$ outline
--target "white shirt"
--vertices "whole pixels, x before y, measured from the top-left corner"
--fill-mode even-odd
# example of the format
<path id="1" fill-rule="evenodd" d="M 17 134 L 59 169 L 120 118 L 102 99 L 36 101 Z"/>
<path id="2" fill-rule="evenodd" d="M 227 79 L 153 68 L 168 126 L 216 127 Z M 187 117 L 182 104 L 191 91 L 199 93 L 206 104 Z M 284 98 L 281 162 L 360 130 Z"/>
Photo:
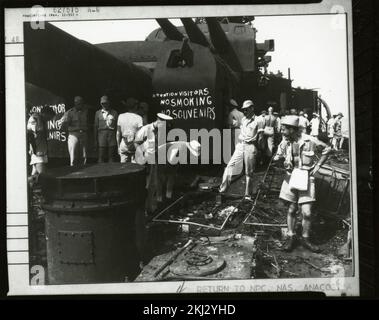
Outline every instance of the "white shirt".
<path id="1" fill-rule="evenodd" d="M 122 136 L 133 135 L 143 126 L 143 120 L 141 116 L 134 113 L 132 113 L 126 112 L 119 115 L 118 119 L 117 124 L 120 128 Z"/>
<path id="2" fill-rule="evenodd" d="M 239 137 L 240 141 L 246 142 L 250 142 L 257 141 L 258 137 L 258 125 L 259 125 L 258 121 L 258 117 L 253 116 L 253 118 L 249 119 L 245 117 L 242 119 L 241 132 Z"/>

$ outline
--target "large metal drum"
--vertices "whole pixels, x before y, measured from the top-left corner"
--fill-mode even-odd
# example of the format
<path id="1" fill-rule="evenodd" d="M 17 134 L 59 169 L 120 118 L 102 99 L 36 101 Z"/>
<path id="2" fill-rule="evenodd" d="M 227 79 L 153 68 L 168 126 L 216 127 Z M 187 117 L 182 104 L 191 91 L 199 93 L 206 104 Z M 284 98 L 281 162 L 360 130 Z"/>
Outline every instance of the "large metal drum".
<path id="1" fill-rule="evenodd" d="M 135 240 L 136 236 L 135 220 L 137 215 L 144 213 L 145 188 L 145 168 L 136 164 L 107 163 L 103 164 L 88 165 L 80 167 L 65 167 L 52 170 L 41 176 L 42 189 L 45 200 L 43 208 L 46 212 L 46 227 L 48 280 L 48 284 L 102 283 L 115 282 L 123 282 L 134 278 L 138 270 L 139 259 Z"/>

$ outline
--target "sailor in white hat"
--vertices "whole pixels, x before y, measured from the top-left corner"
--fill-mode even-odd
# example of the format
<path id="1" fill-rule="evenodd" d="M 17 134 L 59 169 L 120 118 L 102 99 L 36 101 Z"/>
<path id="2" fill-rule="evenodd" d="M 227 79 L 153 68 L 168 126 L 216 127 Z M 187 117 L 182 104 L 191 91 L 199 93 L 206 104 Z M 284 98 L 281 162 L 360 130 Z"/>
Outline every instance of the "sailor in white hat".
<path id="1" fill-rule="evenodd" d="M 147 190 L 148 190 L 146 206 L 149 213 L 152 213 L 163 200 L 162 189 L 162 184 L 159 178 L 159 170 L 162 169 L 159 165 L 158 148 L 168 142 L 166 141 L 167 135 L 167 124 L 173 120 L 172 116 L 162 113 L 157 113 L 157 119 L 153 122 L 141 127 L 135 135 L 136 151 L 135 162 L 142 165 L 147 164 L 149 165 L 149 174 L 147 180 Z M 165 159 L 167 158 L 163 157 L 161 158 Z"/>
<path id="2" fill-rule="evenodd" d="M 286 175 L 282 184 L 279 198 L 287 202 L 289 206 L 287 217 L 288 233 L 288 237 L 286 243 L 282 248 L 286 251 L 292 251 L 297 245 L 298 241 L 307 249 L 314 252 L 319 252 L 321 249 L 310 241 L 311 220 L 312 214 L 313 204 L 316 200 L 315 180 L 314 176 L 326 160 L 332 149 L 316 138 L 303 133 L 299 129 L 299 117 L 294 115 L 288 115 L 283 118 L 281 123 L 282 127 L 283 140 L 279 145 L 276 155 L 274 156 L 273 161 L 284 159 L 284 167 L 286 170 Z M 299 208 L 302 214 L 302 235 L 298 240 L 295 235 L 296 213 Z M 319 160 L 316 154 L 320 150 L 323 150 Z"/>
<path id="3" fill-rule="evenodd" d="M 244 114 L 244 118 L 242 119 L 241 130 L 239 137 L 239 142 L 236 146 L 235 150 L 224 172 L 221 184 L 219 188 L 219 192 L 222 193 L 226 192 L 230 185 L 232 176 L 236 174 L 236 167 L 239 167 L 241 163 L 245 163 L 246 184 L 245 197 L 251 199 L 252 193 L 252 180 L 255 167 L 257 153 L 258 125 L 254 111 L 254 104 L 250 99 L 243 102 L 242 110 Z"/>

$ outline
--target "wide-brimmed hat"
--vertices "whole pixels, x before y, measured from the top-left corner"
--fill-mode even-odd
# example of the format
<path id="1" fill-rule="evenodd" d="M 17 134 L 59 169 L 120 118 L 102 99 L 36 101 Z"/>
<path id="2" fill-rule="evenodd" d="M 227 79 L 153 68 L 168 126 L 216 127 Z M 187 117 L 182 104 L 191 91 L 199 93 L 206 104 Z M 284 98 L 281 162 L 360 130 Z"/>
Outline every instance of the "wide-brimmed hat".
<path id="1" fill-rule="evenodd" d="M 266 110 L 262 110 L 261 113 L 262 114 L 267 114 L 267 111 Z"/>
<path id="2" fill-rule="evenodd" d="M 197 157 L 200 155 L 201 144 L 196 140 L 193 140 L 188 143 L 188 148 L 193 155 Z"/>
<path id="3" fill-rule="evenodd" d="M 159 119 L 165 121 L 169 121 L 174 119 L 170 116 L 163 113 L 157 113 L 158 120 Z"/>
<path id="4" fill-rule="evenodd" d="M 238 107 L 238 103 L 233 99 L 230 99 L 230 105 L 236 107 Z"/>
<path id="5" fill-rule="evenodd" d="M 342 113 L 340 112 L 336 115 L 339 116 L 344 117 Z"/>
<path id="6" fill-rule="evenodd" d="M 314 112 L 312 115 L 315 116 L 319 117 L 319 114 Z"/>
<path id="7" fill-rule="evenodd" d="M 282 118 L 281 125 L 285 125 L 293 127 L 299 127 L 299 117 L 295 115 L 288 115 Z"/>
<path id="8" fill-rule="evenodd" d="M 242 108 L 242 109 L 246 109 L 250 107 L 253 107 L 254 105 L 253 101 L 249 100 L 245 100 L 247 101 L 244 101 Z"/>

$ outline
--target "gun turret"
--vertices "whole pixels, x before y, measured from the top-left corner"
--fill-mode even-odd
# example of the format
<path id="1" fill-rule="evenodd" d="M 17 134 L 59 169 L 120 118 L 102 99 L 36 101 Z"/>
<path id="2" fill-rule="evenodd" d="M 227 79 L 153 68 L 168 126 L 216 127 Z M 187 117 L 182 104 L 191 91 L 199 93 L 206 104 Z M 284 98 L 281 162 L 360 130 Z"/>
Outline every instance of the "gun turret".
<path id="1" fill-rule="evenodd" d="M 238 72 L 242 72 L 242 67 L 237 55 L 235 51 L 227 38 L 227 37 L 216 18 L 205 18 L 208 26 L 211 41 L 217 52 L 230 66 L 234 71 Z"/>
<path id="2" fill-rule="evenodd" d="M 160 26 L 167 38 L 170 40 L 182 41 L 182 40 L 184 37 L 182 33 L 167 19 L 161 19 L 157 19 L 156 20 Z"/>
<path id="3" fill-rule="evenodd" d="M 196 43 L 200 45 L 207 47 L 211 46 L 210 45 L 207 39 L 203 33 L 196 24 L 191 18 L 182 18 L 181 20 L 188 36 L 191 42 Z"/>

